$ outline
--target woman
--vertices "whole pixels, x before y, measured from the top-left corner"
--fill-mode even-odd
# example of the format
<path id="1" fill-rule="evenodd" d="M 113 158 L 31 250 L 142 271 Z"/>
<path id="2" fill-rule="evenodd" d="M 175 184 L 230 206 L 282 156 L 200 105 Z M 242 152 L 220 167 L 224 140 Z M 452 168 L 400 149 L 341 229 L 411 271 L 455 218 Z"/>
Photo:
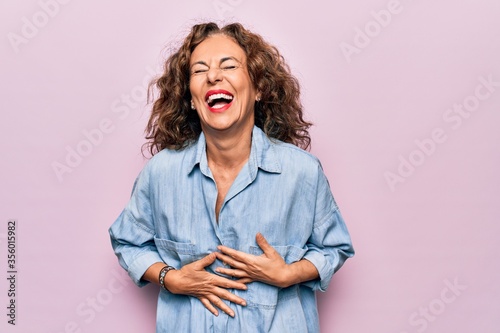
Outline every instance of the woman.
<path id="1" fill-rule="evenodd" d="M 167 61 L 163 75 L 155 83 L 160 95 L 154 103 L 147 129 L 150 152 L 154 155 L 136 180 L 130 202 L 110 229 L 112 244 L 121 264 L 137 285 L 142 286 L 150 282 L 161 285 L 157 313 L 157 332 L 319 332 L 315 290 L 325 291 L 334 272 L 354 253 L 348 233 L 318 160 L 301 148 L 308 148 L 310 141 L 308 130 L 310 124 L 303 120 L 298 85 L 278 51 L 259 36 L 234 23 L 221 28 L 213 23 L 195 25 L 182 45 Z"/>

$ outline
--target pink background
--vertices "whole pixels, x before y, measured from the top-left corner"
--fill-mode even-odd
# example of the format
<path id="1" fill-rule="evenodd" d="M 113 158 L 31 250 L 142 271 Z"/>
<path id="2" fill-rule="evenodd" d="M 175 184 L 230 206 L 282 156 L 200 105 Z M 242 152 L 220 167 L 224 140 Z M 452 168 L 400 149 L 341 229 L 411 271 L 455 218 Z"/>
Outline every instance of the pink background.
<path id="1" fill-rule="evenodd" d="M 307 118 L 314 122 L 312 152 L 321 159 L 336 198 L 350 230 L 357 253 L 334 278 L 329 290 L 319 298 L 322 332 L 360 333 L 463 332 L 500 332 L 499 202 L 500 130 L 500 3 L 496 0 L 466 1 L 310 1 L 216 0 L 180 1 L 98 2 L 60 0 L 22 1 L 3 0 L 0 4 L 1 76 L 0 271 L 0 332 L 154 332 L 156 286 L 139 289 L 131 284 L 119 266 L 110 246 L 107 230 L 128 200 L 135 177 L 145 163 L 140 151 L 149 110 L 144 101 L 144 85 L 161 65 L 163 46 L 184 36 L 191 25 L 204 20 L 240 21 L 278 47 L 301 82 Z M 6 237 L 8 219 L 17 219 L 17 310 L 16 327 L 7 324 Z M 78 150 L 86 155 L 67 164 L 68 150 Z M 67 165 L 58 175 L 53 165 Z M 456 110 L 464 103 L 462 116 Z"/>

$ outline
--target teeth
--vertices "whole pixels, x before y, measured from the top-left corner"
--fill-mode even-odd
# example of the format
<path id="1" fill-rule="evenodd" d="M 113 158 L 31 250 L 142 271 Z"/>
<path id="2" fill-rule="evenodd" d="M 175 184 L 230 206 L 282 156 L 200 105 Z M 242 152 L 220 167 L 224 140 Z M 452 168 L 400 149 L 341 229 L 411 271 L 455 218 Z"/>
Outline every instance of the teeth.
<path id="1" fill-rule="evenodd" d="M 217 99 L 225 99 L 230 101 L 234 98 L 232 96 L 222 93 L 218 93 L 220 94 L 213 94 L 208 97 L 207 102 L 210 103 L 214 100 Z"/>

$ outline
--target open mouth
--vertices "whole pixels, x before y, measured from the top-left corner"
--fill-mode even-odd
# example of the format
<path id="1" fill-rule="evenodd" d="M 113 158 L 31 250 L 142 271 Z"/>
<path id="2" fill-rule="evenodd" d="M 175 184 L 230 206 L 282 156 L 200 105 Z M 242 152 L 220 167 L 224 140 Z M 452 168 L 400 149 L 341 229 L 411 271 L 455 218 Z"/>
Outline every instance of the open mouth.
<path id="1" fill-rule="evenodd" d="M 219 90 L 217 91 L 209 91 L 206 95 L 206 102 L 211 110 L 214 111 L 222 111 L 228 108 L 232 102 L 234 98 L 232 94 L 227 91 L 223 91 Z"/>

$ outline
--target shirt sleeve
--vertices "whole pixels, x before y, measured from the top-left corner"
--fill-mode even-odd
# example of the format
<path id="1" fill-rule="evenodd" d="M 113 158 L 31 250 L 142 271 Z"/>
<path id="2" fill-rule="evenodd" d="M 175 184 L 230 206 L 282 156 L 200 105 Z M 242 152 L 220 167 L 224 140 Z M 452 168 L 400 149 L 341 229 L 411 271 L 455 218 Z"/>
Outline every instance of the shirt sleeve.
<path id="1" fill-rule="evenodd" d="M 320 165 L 319 167 L 316 197 L 315 218 L 312 232 L 307 244 L 308 250 L 303 258 L 314 264 L 319 273 L 319 278 L 303 284 L 315 290 L 326 291 L 327 288 L 333 275 L 343 264 L 346 260 L 354 255 L 354 251 L 349 233 L 332 194 L 327 180 Z"/>
<path id="2" fill-rule="evenodd" d="M 128 204 L 110 228 L 109 231 L 112 246 L 121 266 L 126 270 L 135 284 L 141 287 L 149 283 L 141 279 L 146 270 L 154 263 L 163 261 L 158 252 L 154 240 L 155 230 L 154 225 L 153 212 L 151 202 L 149 180 L 149 173 L 146 166 L 136 180 L 133 189 L 131 198 Z"/>

